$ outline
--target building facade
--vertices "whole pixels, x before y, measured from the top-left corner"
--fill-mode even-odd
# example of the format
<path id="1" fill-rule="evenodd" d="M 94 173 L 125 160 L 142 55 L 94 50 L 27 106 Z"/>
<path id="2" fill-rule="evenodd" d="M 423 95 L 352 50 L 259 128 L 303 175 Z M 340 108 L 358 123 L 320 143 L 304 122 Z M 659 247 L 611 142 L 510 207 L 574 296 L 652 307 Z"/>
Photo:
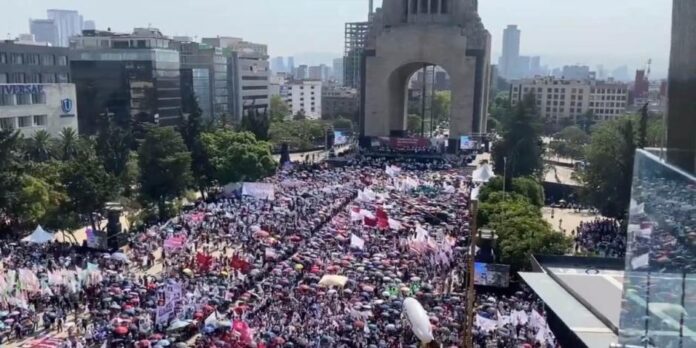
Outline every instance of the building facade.
<path id="1" fill-rule="evenodd" d="M 58 32 L 54 20 L 50 19 L 36 19 L 34 20 L 30 20 L 30 32 L 34 37 L 35 41 L 49 44 L 52 46 L 58 46 Z"/>
<path id="2" fill-rule="evenodd" d="M 54 137 L 58 137 L 63 128 L 72 128 L 78 132 L 78 114 L 77 110 L 75 85 L 70 83 L 54 83 L 42 84 L 0 84 L 0 129 L 5 130 L 9 129 L 18 130 L 26 137 L 30 137 L 39 130 L 44 130 Z"/>
<path id="3" fill-rule="evenodd" d="M 363 54 L 366 46 L 368 34 L 370 27 L 370 22 L 350 22 L 345 24 L 345 32 L 343 72 L 343 85 L 353 88 L 359 89 L 361 86 L 360 78 L 361 74 Z"/>
<path id="4" fill-rule="evenodd" d="M 94 31 L 84 31 L 82 36 L 71 38 L 71 69 L 78 96 L 78 107 L 85 116 L 79 119 L 81 131 L 92 135 L 96 130 L 96 116 L 108 112 L 123 122 L 129 122 L 134 119 L 143 122 L 155 122 L 164 126 L 179 124 L 182 111 L 180 69 L 181 69 L 179 52 L 170 48 L 171 40 L 153 28 L 136 28 L 132 34 L 120 34 L 112 32 Z"/>
<path id="5" fill-rule="evenodd" d="M 197 97 L 199 106 L 205 118 L 212 119 L 218 119 L 224 114 L 229 114 L 228 70 L 227 58 L 221 48 L 193 42 L 185 42 L 173 41 L 172 45 L 180 52 L 182 95 L 182 104 L 184 113 L 191 113 L 192 109 L 187 100 L 191 92 Z M 202 82 L 206 80 L 207 86 Z"/>
<path id="6" fill-rule="evenodd" d="M 292 115 L 303 113 L 307 119 L 321 119 L 322 115 L 322 82 L 318 80 L 303 80 L 299 81 L 294 81 L 288 84 L 286 102 L 292 111 Z"/>
<path id="7" fill-rule="evenodd" d="M 308 79 L 317 80 L 324 80 L 323 77 L 323 71 L 322 66 L 312 66 L 308 67 L 308 73 L 307 77 Z"/>
<path id="8" fill-rule="evenodd" d="M 516 25 L 508 25 L 503 34 L 503 40 L 502 55 L 498 64 L 500 76 L 510 79 L 513 78 L 519 78 L 517 71 L 519 63 L 518 64 L 520 53 L 520 44 L 521 32 Z"/>
<path id="9" fill-rule="evenodd" d="M 590 66 L 573 65 L 569 66 L 564 66 L 562 72 L 562 78 L 569 80 L 578 80 L 589 79 L 593 77 L 589 67 Z"/>
<path id="10" fill-rule="evenodd" d="M 628 99 L 628 85 L 611 80 L 607 81 L 587 80 L 574 80 L 558 79 L 550 77 L 513 81 L 510 91 L 510 101 L 513 106 L 517 105 L 527 94 L 533 94 L 536 101 L 536 106 L 542 118 L 560 123 L 565 119 L 574 121 L 588 112 L 592 112 L 595 120 L 600 121 L 613 119 L 622 116 L 626 111 Z"/>
<path id="11" fill-rule="evenodd" d="M 293 75 L 296 80 L 300 80 L 307 79 L 308 77 L 308 66 L 306 65 L 301 65 L 295 69 L 294 73 Z"/>
<path id="12" fill-rule="evenodd" d="M 68 47 L 72 36 L 80 35 L 83 28 L 83 19 L 78 11 L 71 10 L 49 9 L 47 12 L 47 18 L 53 20 L 57 29 L 57 34 L 58 34 L 56 46 Z"/>
<path id="13" fill-rule="evenodd" d="M 324 119 L 333 119 L 341 117 L 353 120 L 357 120 L 359 109 L 359 100 L 357 90 L 348 87 L 332 86 L 324 86 L 322 89 L 322 96 L 321 101 L 322 115 Z"/>
<path id="14" fill-rule="evenodd" d="M 69 52 L 68 48 L 20 44 L 10 41 L 0 42 L 0 83 L 67 83 L 71 82 L 69 59 Z"/>
<path id="15" fill-rule="evenodd" d="M 335 81 L 337 85 L 342 86 L 344 85 L 344 59 L 342 58 L 335 58 L 333 61 L 332 72 L 333 78 Z"/>

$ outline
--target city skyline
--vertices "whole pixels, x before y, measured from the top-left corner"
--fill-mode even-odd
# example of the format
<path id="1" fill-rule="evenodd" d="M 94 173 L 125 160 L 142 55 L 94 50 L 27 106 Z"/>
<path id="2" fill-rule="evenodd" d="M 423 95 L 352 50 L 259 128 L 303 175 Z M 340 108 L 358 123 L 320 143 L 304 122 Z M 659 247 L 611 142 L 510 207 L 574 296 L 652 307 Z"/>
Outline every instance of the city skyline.
<path id="1" fill-rule="evenodd" d="M 6 38 L 14 38 L 20 34 L 29 32 L 28 19 L 45 18 L 46 9 L 57 8 L 75 10 L 98 23 L 97 30 L 110 28 L 114 31 L 129 32 L 135 27 L 156 27 L 169 36 L 186 35 L 198 38 L 218 35 L 243 37 L 250 41 L 268 44 L 270 56 L 294 56 L 296 60 L 310 65 L 331 64 L 331 59 L 342 55 L 344 22 L 363 21 L 367 18 L 368 0 L 297 0 L 293 1 L 267 0 L 244 4 L 243 9 L 238 3 L 219 0 L 208 0 L 194 4 L 179 0 L 167 2 L 167 16 L 155 14 L 162 13 L 162 3 L 156 1 L 138 4 L 139 11 L 132 11 L 136 1 L 124 0 L 113 6 L 84 0 L 8 0 L 0 14 L 0 32 Z M 609 69 L 625 65 L 631 70 L 642 68 L 649 58 L 653 60 L 652 77 L 665 77 L 668 67 L 669 41 L 671 18 L 671 0 L 618 0 L 607 3 L 599 0 L 584 1 L 580 8 L 571 2 L 550 2 L 542 0 L 530 0 L 523 2 L 511 0 L 489 0 L 479 2 L 479 10 L 483 23 L 492 35 L 492 57 L 495 62 L 501 53 L 503 29 L 510 24 L 518 25 L 524 38 L 520 49 L 524 55 L 541 56 L 544 64 L 550 67 L 579 64 L 593 67 L 600 64 Z M 376 0 L 375 7 L 381 6 L 381 1 Z M 630 12 L 631 17 L 621 15 Z"/>

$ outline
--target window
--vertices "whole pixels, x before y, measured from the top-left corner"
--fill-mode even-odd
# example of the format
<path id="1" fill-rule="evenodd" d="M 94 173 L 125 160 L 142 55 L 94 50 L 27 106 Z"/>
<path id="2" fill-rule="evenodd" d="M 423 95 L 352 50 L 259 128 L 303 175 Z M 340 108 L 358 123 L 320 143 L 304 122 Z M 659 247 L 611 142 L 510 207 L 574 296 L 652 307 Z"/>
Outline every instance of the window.
<path id="1" fill-rule="evenodd" d="M 431 0 L 431 4 L 430 13 L 433 14 L 437 14 L 439 12 L 438 5 L 438 1 L 436 0 Z"/>
<path id="2" fill-rule="evenodd" d="M 46 126 L 47 122 L 47 115 L 36 115 L 32 118 L 34 118 L 34 126 Z"/>
<path id="3" fill-rule="evenodd" d="M 0 129 L 5 130 L 11 130 L 15 128 L 15 118 L 11 117 L 9 118 L 0 118 Z"/>
<path id="4" fill-rule="evenodd" d="M 17 118 L 18 122 L 18 128 L 23 128 L 32 127 L 32 117 L 30 116 L 21 116 Z"/>
<path id="5" fill-rule="evenodd" d="M 8 81 L 8 75 L 5 73 L 0 73 L 0 83 L 7 83 Z"/>
<path id="6" fill-rule="evenodd" d="M 13 53 L 12 56 L 12 64 L 23 64 L 23 58 L 22 54 L 17 53 Z"/>
<path id="7" fill-rule="evenodd" d="M 41 75 L 37 73 L 36 74 L 32 74 L 28 75 L 27 83 L 40 83 L 41 81 Z"/>
<path id="8" fill-rule="evenodd" d="M 441 13 L 443 14 L 447 14 L 448 12 L 448 5 L 449 0 L 441 0 Z"/>
<path id="9" fill-rule="evenodd" d="M 50 66 L 55 65 L 55 58 L 54 56 L 49 54 L 50 55 L 45 55 L 41 56 L 41 64 L 45 66 Z"/>
<path id="10" fill-rule="evenodd" d="M 58 65 L 62 66 L 66 66 L 67 64 L 67 57 L 65 56 L 58 56 L 57 59 Z"/>
<path id="11" fill-rule="evenodd" d="M 12 73 L 8 82 L 11 83 L 24 83 L 25 81 L 25 77 L 24 73 L 18 72 L 16 73 Z"/>
<path id="12" fill-rule="evenodd" d="M 3 52 L 0 52 L 0 64 L 7 64 L 7 54 Z"/>
<path id="13" fill-rule="evenodd" d="M 417 14 L 418 12 L 418 0 L 411 0 L 411 11 L 409 11 L 413 14 Z"/>
<path id="14" fill-rule="evenodd" d="M 45 73 L 47 74 L 42 74 L 41 81 L 43 83 L 55 83 L 56 79 L 55 80 L 55 75 L 51 73 Z"/>
<path id="15" fill-rule="evenodd" d="M 420 13 L 423 14 L 427 14 L 428 12 L 428 1 L 426 0 L 419 0 L 420 2 Z"/>
<path id="16" fill-rule="evenodd" d="M 31 94 L 31 103 L 34 104 L 45 104 L 45 98 L 44 94 L 40 93 L 35 93 L 37 94 Z"/>
<path id="17" fill-rule="evenodd" d="M 31 99 L 32 99 L 30 94 L 20 94 L 16 96 L 17 100 L 17 105 L 31 105 Z"/>
<path id="18" fill-rule="evenodd" d="M 27 64 L 32 65 L 39 65 L 40 63 L 40 59 L 38 54 L 27 54 L 26 57 Z"/>
<path id="19" fill-rule="evenodd" d="M 14 105 L 16 104 L 14 95 L 6 94 L 0 94 L 0 105 Z"/>

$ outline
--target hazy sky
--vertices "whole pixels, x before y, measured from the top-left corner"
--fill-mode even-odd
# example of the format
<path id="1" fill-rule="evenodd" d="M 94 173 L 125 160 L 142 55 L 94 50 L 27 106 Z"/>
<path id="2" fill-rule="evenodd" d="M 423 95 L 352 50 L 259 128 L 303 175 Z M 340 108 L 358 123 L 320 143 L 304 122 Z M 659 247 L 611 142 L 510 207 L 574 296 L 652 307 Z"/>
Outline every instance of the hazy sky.
<path id="1" fill-rule="evenodd" d="M 305 62 L 312 64 L 342 55 L 344 22 L 365 20 L 368 0 L 92 0 L 0 0 L 0 34 L 4 38 L 28 32 L 28 18 L 45 18 L 47 8 L 76 9 L 87 19 L 95 19 L 98 30 L 110 27 L 115 31 L 130 31 L 133 27 L 151 25 L 159 28 L 167 35 L 186 35 L 196 37 L 223 35 L 243 37 L 248 40 L 268 44 L 271 56 L 295 55 L 296 64 Z M 653 58 L 653 74 L 657 77 L 667 75 L 671 18 L 671 0 L 479 0 L 479 11 L 484 24 L 493 36 L 493 61 L 497 62 L 501 49 L 502 32 L 507 24 L 518 24 L 522 32 L 521 54 L 542 56 L 542 64 L 553 66 L 578 63 L 592 65 L 603 64 L 609 69 L 626 64 L 631 69 L 644 66 L 649 58 Z M 377 6 L 382 0 L 375 0 Z"/>

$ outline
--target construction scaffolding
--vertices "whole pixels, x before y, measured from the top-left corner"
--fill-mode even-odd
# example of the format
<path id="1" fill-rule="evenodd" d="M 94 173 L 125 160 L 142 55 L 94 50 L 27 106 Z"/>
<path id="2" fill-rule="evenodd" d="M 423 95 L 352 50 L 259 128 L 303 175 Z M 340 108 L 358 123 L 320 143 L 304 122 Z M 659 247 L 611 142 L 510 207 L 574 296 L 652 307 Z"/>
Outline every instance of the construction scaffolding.
<path id="1" fill-rule="evenodd" d="M 350 22 L 345 24 L 344 68 L 344 86 L 359 89 L 361 85 L 360 82 L 361 66 L 362 56 L 365 49 L 370 22 Z"/>

